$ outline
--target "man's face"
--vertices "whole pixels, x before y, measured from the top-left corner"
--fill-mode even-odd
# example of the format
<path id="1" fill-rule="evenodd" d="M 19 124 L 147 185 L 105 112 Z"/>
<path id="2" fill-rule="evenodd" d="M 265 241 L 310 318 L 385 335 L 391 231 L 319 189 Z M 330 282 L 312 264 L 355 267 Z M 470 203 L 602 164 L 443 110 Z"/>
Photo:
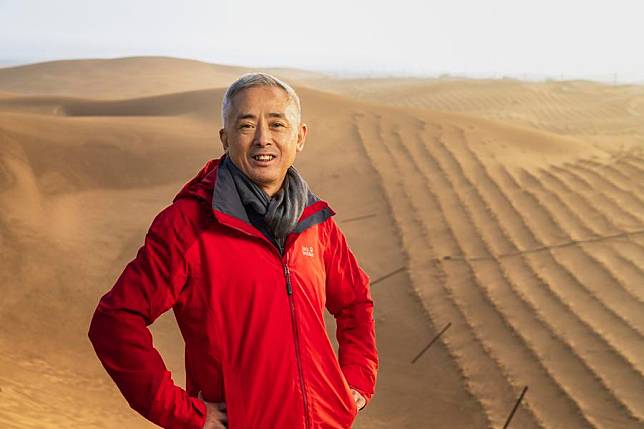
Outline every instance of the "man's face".
<path id="1" fill-rule="evenodd" d="M 293 164 L 297 152 L 302 151 L 307 131 L 306 125 L 297 123 L 297 108 L 294 102 L 289 100 L 287 93 L 280 88 L 265 86 L 257 86 L 243 89 L 233 97 L 230 111 L 223 129 L 220 130 L 220 137 L 224 148 L 237 167 L 270 196 L 274 195 L 280 188 L 289 166 Z"/>

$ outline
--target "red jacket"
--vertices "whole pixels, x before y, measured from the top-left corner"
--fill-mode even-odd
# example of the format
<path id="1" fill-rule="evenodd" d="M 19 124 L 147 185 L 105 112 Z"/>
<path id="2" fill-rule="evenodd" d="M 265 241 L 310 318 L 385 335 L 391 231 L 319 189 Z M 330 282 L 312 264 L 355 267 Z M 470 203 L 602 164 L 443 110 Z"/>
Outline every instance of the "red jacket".
<path id="1" fill-rule="evenodd" d="M 129 263 L 111 290 L 101 298 L 92 320 L 88 335 L 100 360 L 132 408 L 161 427 L 201 429 L 205 422 L 205 404 L 195 396 L 201 390 L 207 402 L 226 402 L 229 425 L 232 429 L 276 428 L 285 429 L 350 428 L 357 412 L 350 390 L 351 386 L 369 400 L 374 391 L 378 364 L 372 302 L 367 275 L 362 271 L 332 216 L 334 211 L 310 192 L 308 203 L 294 231 L 287 239 L 283 256 L 266 237 L 249 222 L 228 171 L 217 167 L 222 158 L 208 162 L 193 180 L 187 183 L 174 199 L 173 203 L 156 216 L 135 259 Z M 154 347 L 148 325 L 172 307 L 185 342 L 186 391 L 175 385 L 158 352 Z M 336 317 L 339 353 L 337 357 L 326 334 L 323 314 L 325 307 Z"/>

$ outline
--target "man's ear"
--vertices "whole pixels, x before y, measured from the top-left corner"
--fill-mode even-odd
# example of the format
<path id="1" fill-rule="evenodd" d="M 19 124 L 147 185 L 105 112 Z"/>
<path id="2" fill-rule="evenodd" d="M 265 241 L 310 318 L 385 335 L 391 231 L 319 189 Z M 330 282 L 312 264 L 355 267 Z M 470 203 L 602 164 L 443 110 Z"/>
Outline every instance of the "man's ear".
<path id="1" fill-rule="evenodd" d="M 297 152 L 301 152 L 303 150 L 304 144 L 306 140 L 308 129 L 307 125 L 303 122 L 299 127 L 298 132 L 298 136 L 297 140 L 296 147 Z"/>
<path id="2" fill-rule="evenodd" d="M 227 135 L 226 135 L 224 127 L 219 130 L 219 135 L 224 151 L 226 152 L 228 149 Z"/>

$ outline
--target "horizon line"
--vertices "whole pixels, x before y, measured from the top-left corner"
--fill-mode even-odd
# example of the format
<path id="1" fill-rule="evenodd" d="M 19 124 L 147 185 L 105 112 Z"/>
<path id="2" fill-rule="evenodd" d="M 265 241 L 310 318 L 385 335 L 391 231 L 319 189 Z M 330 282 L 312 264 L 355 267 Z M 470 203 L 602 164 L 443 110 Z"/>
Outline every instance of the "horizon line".
<path id="1" fill-rule="evenodd" d="M 167 55 L 126 55 L 124 56 L 94 56 L 72 57 L 24 57 L 0 58 L 0 70 L 10 68 L 65 61 L 120 60 L 149 58 L 147 59 L 170 59 L 200 62 L 204 64 L 252 69 L 284 69 L 303 72 L 323 74 L 330 78 L 339 79 L 425 79 L 448 78 L 494 80 L 547 81 L 576 81 L 581 80 L 604 83 L 644 85 L 644 75 L 637 73 L 622 71 L 618 71 L 602 73 L 569 73 L 565 72 L 539 73 L 520 71 L 495 71 L 419 70 L 404 67 L 390 68 L 379 66 L 355 67 L 341 68 L 332 66 L 312 67 L 282 64 L 250 65 L 246 64 L 209 61 L 193 57 L 186 57 Z"/>

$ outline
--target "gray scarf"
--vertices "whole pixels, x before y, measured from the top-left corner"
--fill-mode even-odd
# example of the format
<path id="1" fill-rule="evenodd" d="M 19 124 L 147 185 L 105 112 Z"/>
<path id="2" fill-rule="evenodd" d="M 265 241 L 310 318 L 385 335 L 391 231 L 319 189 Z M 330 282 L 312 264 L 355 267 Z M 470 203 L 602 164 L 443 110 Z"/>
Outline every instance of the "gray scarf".
<path id="1" fill-rule="evenodd" d="M 283 247 L 286 237 L 295 227 L 307 203 L 308 191 L 308 186 L 295 167 L 291 166 L 288 169 L 282 185 L 278 192 L 271 198 L 256 184 L 241 171 L 230 159 L 228 155 L 223 158 L 223 166 L 229 170 L 233 179 L 241 200 L 245 208 L 249 207 L 264 218 L 265 222 L 276 241 Z"/>

